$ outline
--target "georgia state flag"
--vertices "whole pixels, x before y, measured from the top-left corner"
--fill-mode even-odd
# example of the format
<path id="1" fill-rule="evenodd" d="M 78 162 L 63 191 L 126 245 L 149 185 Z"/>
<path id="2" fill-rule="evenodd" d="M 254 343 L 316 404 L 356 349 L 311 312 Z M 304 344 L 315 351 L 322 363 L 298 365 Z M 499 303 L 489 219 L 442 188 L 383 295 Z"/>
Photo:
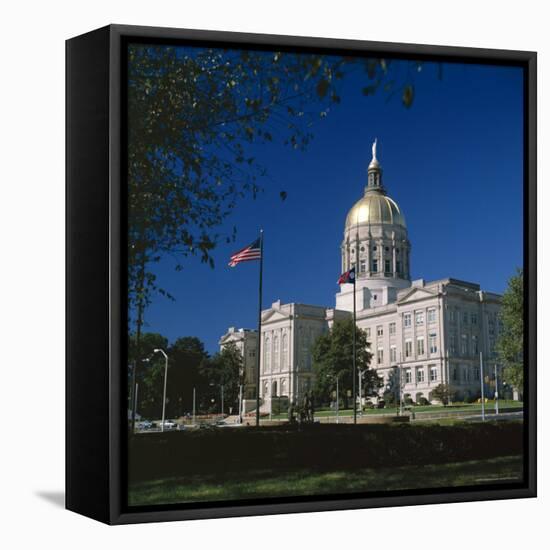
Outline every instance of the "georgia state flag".
<path id="1" fill-rule="evenodd" d="M 349 283 L 354 284 L 355 282 L 355 267 L 353 267 L 353 268 L 347 271 L 340 276 L 337 282 L 337 284 L 341 285 L 342 284 Z"/>

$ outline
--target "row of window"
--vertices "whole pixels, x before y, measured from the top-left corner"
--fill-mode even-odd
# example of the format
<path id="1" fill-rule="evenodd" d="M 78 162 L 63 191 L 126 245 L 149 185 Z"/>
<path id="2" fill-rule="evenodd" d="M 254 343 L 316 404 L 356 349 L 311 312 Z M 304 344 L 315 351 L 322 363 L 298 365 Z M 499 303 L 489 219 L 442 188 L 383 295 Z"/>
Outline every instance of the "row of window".
<path id="1" fill-rule="evenodd" d="M 435 332 L 429 334 L 428 341 L 428 350 L 430 355 L 438 353 L 437 336 Z M 423 336 L 419 336 L 416 340 L 416 356 L 422 356 L 426 354 L 425 345 L 425 340 Z M 411 358 L 413 354 L 413 343 L 412 339 L 407 339 L 405 342 L 405 358 Z M 397 349 L 395 345 L 390 345 L 390 363 L 397 363 Z M 382 364 L 384 361 L 384 348 L 378 346 L 376 356 L 377 364 Z"/>
<path id="2" fill-rule="evenodd" d="M 423 310 L 419 310 L 414 312 L 415 325 L 419 326 L 424 325 L 425 321 L 425 316 Z M 436 308 L 429 308 L 427 311 L 427 323 L 432 323 L 436 322 Z M 408 312 L 403 314 L 403 323 L 404 327 L 412 327 L 412 312 Z"/>
<path id="3" fill-rule="evenodd" d="M 460 317 L 461 321 L 463 325 L 471 324 L 472 325 L 478 325 L 478 313 L 474 312 L 463 311 L 461 317 L 460 315 L 460 311 L 454 308 L 450 308 L 448 311 L 448 317 L 450 322 L 456 323 Z"/>
<path id="4" fill-rule="evenodd" d="M 479 353 L 479 340 L 478 335 L 473 335 L 461 334 L 460 341 L 460 355 L 465 356 L 477 356 Z M 449 339 L 449 353 L 452 355 L 457 355 L 459 351 L 458 346 L 458 337 L 455 332 L 451 332 Z M 494 347 L 494 344 L 490 344 L 490 348 Z"/>
<path id="5" fill-rule="evenodd" d="M 476 366 L 470 367 L 465 365 L 461 367 L 457 366 L 452 368 L 451 375 L 452 380 L 456 382 L 465 382 L 480 381 L 480 368 Z"/>
<path id="6" fill-rule="evenodd" d="M 372 246 L 372 251 L 375 252 L 378 250 L 378 249 L 377 245 L 373 245 L 375 246 Z M 390 251 L 390 247 L 389 246 L 385 246 L 384 248 L 385 252 L 389 252 Z M 360 247 L 360 252 L 365 252 L 365 247 L 363 246 Z M 398 254 L 400 253 L 400 249 L 398 248 L 395 249 L 397 255 Z M 351 251 L 352 254 L 355 254 L 355 248 L 352 248 Z"/>
<path id="7" fill-rule="evenodd" d="M 414 369 L 410 368 L 407 368 L 404 373 L 405 379 L 405 383 L 409 384 L 413 382 L 413 372 L 415 375 L 415 379 L 416 383 L 422 383 L 426 381 L 426 370 L 424 366 L 419 366 Z M 438 382 L 438 367 L 435 365 L 428 365 L 427 369 L 430 382 Z"/>
<path id="8" fill-rule="evenodd" d="M 281 338 L 282 347 L 278 335 L 273 336 L 273 342 L 269 336 L 265 337 L 264 348 L 264 357 L 263 370 L 269 372 L 272 367 L 271 362 L 273 358 L 273 369 L 277 369 L 281 368 L 284 369 L 288 367 L 288 337 L 286 333 Z M 282 357 L 282 361 L 280 363 L 280 356 Z"/>
<path id="9" fill-rule="evenodd" d="M 363 259 L 359 261 L 359 273 L 366 273 L 367 269 L 367 261 Z M 378 259 L 374 258 L 371 262 L 371 272 L 379 272 L 379 263 Z M 392 271 L 391 260 L 384 260 L 384 273 L 391 273 Z M 398 260 L 396 262 L 396 273 L 402 273 L 402 262 Z M 355 262 L 352 262 L 352 267 L 355 267 Z"/>

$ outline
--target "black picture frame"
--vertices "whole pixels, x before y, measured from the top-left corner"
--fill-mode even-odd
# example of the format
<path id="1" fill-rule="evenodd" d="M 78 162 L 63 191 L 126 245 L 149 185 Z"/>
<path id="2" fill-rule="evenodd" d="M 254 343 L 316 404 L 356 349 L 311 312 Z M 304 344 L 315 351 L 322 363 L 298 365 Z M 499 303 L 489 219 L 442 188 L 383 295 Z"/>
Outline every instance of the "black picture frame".
<path id="1" fill-rule="evenodd" d="M 536 493 L 536 222 L 537 55 L 532 52 L 238 33 L 114 25 L 110 25 L 67 41 L 66 48 L 66 439 L 66 508 L 109 524 L 116 524 L 395 506 L 534 497 Z M 340 497 L 281 499 L 259 502 L 165 506 L 136 510 L 125 505 L 126 410 L 125 357 L 126 336 L 125 221 L 126 209 L 124 191 L 125 165 L 125 46 L 130 41 L 199 44 L 243 48 L 277 48 L 328 53 L 373 54 L 391 57 L 515 65 L 524 68 L 524 207 L 525 331 L 525 362 L 524 429 L 525 472 L 524 483 L 508 487 L 487 485 L 474 488 L 414 491 L 368 496 L 344 495 Z"/>

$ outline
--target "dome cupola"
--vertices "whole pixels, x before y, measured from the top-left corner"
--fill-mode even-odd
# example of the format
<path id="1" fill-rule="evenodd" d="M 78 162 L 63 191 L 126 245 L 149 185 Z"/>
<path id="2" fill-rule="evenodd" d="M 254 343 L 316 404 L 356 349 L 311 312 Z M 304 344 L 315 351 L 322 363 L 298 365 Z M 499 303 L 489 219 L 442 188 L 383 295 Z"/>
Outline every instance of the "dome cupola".
<path id="1" fill-rule="evenodd" d="M 346 271 L 352 267 L 356 267 L 357 285 L 362 284 L 370 288 L 402 288 L 410 284 L 410 244 L 404 215 L 396 201 L 388 196 L 382 181 L 382 169 L 377 156 L 377 139 L 372 146 L 372 157 L 367 171 L 368 177 L 363 196 L 356 202 L 347 215 L 345 223 L 344 238 L 341 246 L 342 264 L 342 271 Z"/>

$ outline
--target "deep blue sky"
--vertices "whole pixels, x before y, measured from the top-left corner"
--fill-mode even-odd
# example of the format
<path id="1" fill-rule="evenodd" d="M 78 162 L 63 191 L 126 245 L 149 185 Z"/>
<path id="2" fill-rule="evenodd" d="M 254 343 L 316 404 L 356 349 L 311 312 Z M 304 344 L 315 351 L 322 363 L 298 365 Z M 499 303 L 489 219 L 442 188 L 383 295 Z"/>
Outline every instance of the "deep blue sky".
<path id="1" fill-rule="evenodd" d="M 257 200 L 243 199 L 227 223 L 238 226 L 237 244 L 221 244 L 214 253 L 217 268 L 213 270 L 195 258 L 186 260 L 183 272 L 173 271 L 174 261 L 168 259 L 157 266 L 158 283 L 175 295 L 175 303 L 159 296 L 146 312 L 146 330 L 163 333 L 171 342 L 179 336 L 194 335 L 204 341 L 209 352 L 217 351 L 217 341 L 229 326 L 256 328 L 257 317 L 258 262 L 252 262 L 228 269 L 227 261 L 231 253 L 255 239 L 261 226 L 265 230 L 264 307 L 278 299 L 333 307 L 340 267 L 340 246 L 347 212 L 363 194 L 373 138 L 378 137 L 378 156 L 384 171 L 384 185 L 405 213 L 411 244 L 412 277 L 432 280 L 449 276 L 478 283 L 488 291 L 503 292 L 508 279 L 522 262 L 523 247 L 522 224 L 522 74 L 519 68 L 445 63 L 441 81 L 434 65 L 426 64 L 416 78 L 415 102 L 408 110 L 396 95 L 390 102 L 383 93 L 366 97 L 360 92 L 366 81 L 363 73 L 346 79 L 341 95 L 342 103 L 331 108 L 329 115 L 314 126 L 314 139 L 305 153 L 275 144 L 264 146 L 258 155 L 270 174 L 261 182 L 267 190 Z M 288 192 L 288 199 L 282 203 L 277 195 L 282 188 Z"/>

